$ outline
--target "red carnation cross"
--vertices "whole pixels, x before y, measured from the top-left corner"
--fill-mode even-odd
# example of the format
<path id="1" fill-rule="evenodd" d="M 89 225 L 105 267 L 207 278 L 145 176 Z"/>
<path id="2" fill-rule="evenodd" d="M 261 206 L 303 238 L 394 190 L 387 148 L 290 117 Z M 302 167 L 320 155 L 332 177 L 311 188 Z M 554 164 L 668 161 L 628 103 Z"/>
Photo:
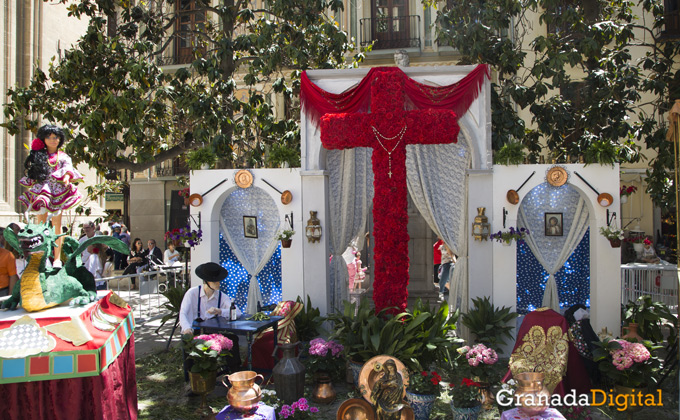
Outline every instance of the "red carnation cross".
<path id="1" fill-rule="evenodd" d="M 374 178 L 374 192 L 373 208 L 375 249 L 374 254 L 375 267 L 373 300 L 377 311 L 393 306 L 403 310 L 407 305 L 407 287 L 409 280 L 407 192 L 405 160 L 407 144 L 439 144 L 456 142 L 459 129 L 455 112 L 448 110 L 405 110 L 404 82 L 406 75 L 396 67 L 380 69 L 371 86 L 371 114 L 350 113 L 326 114 L 320 119 L 321 141 L 326 149 L 342 149 L 358 147 L 373 147 L 372 159 Z"/>

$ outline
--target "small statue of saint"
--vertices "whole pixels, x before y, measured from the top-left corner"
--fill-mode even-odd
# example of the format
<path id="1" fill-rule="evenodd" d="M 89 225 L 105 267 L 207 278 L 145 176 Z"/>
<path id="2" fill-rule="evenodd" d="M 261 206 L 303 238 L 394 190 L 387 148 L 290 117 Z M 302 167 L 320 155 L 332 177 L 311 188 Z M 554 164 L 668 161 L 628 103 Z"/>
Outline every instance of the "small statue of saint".
<path id="1" fill-rule="evenodd" d="M 396 363 L 390 359 L 385 362 L 382 366 L 383 372 L 374 384 L 372 389 L 371 400 L 376 410 L 377 420 L 401 420 L 401 411 L 405 404 L 403 400 L 404 387 L 403 380 L 397 369 Z"/>

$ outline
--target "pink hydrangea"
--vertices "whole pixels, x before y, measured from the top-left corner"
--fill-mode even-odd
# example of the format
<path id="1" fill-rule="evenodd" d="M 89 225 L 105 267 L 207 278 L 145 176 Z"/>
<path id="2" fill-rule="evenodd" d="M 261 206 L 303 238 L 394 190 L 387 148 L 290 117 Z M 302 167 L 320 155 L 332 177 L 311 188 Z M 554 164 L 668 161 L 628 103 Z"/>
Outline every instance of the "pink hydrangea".
<path id="1" fill-rule="evenodd" d="M 221 353 L 224 350 L 231 350 L 233 346 L 233 341 L 220 334 L 208 334 L 206 335 L 200 335 L 195 337 L 194 339 L 198 339 L 205 340 L 208 344 L 211 349 Z"/>
<path id="2" fill-rule="evenodd" d="M 625 340 L 614 340 L 623 348 L 614 350 L 611 352 L 613 365 L 615 366 L 617 370 L 623 370 L 628 369 L 635 363 L 642 363 L 649 359 L 651 355 L 646 347 L 640 343 L 632 343 Z"/>
<path id="3" fill-rule="evenodd" d="M 329 351 L 333 357 L 339 357 L 340 353 L 343 351 L 344 347 L 340 344 L 331 340 L 327 342 L 322 338 L 316 338 L 310 341 L 310 347 L 309 351 L 310 355 L 312 355 L 324 357 L 328 355 Z"/>
<path id="4" fill-rule="evenodd" d="M 472 347 L 466 346 L 462 347 L 458 350 L 460 354 L 465 354 L 469 365 L 475 367 L 479 365 L 480 363 L 489 365 L 497 363 L 498 358 L 497 354 L 494 350 L 487 347 L 483 344 L 478 344 Z"/>

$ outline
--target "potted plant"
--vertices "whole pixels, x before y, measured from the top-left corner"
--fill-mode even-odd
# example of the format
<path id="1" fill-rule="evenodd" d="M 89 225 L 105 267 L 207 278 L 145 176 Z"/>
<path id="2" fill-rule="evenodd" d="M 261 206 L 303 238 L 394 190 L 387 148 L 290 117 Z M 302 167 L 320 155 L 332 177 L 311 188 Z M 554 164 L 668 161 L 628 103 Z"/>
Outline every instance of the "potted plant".
<path id="1" fill-rule="evenodd" d="M 276 239 L 280 240 L 282 248 L 290 248 L 290 247 L 292 243 L 292 237 L 295 233 L 295 231 L 293 230 L 286 230 L 288 229 L 280 231 L 280 232 L 276 237 Z"/>
<path id="2" fill-rule="evenodd" d="M 529 234 L 529 230 L 525 228 L 514 229 L 516 228 L 511 227 L 506 231 L 500 231 L 496 233 L 490 235 L 490 238 L 497 241 L 509 246 L 513 240 L 518 241 L 524 239 L 525 235 Z"/>
<path id="3" fill-rule="evenodd" d="M 622 319 L 629 333 L 636 332 L 643 338 L 659 344 L 664 340 L 664 326 L 673 326 L 677 325 L 677 316 L 673 314 L 667 306 L 661 302 L 653 301 L 650 295 L 642 295 L 635 302 L 629 301 L 623 308 Z M 670 344 L 676 340 L 677 331 L 676 328 L 668 328 L 670 335 L 667 339 Z"/>
<path id="4" fill-rule="evenodd" d="M 301 342 L 308 342 L 319 335 L 319 330 L 318 328 L 325 319 L 321 317 L 319 308 L 313 307 L 309 295 L 307 297 L 307 303 L 294 319 L 297 336 Z M 296 300 L 299 303 L 304 304 L 302 299 L 299 295 Z"/>
<path id="5" fill-rule="evenodd" d="M 489 297 L 479 298 L 472 298 L 473 306 L 467 313 L 462 315 L 462 322 L 470 331 L 475 337 L 475 342 L 479 343 L 483 343 L 501 352 L 500 345 L 506 345 L 505 338 L 512 340 L 513 338 L 511 334 L 514 326 L 508 325 L 519 315 L 515 312 L 511 312 L 509 308 L 504 306 L 499 308 L 492 304 Z"/>
<path id="6" fill-rule="evenodd" d="M 491 390 L 491 384 L 497 382 L 499 378 L 496 373 L 494 366 L 498 359 L 496 351 L 487 347 L 483 344 L 478 344 L 474 346 L 464 346 L 458 349 L 458 353 L 465 358 L 463 366 L 466 366 L 469 372 L 469 376 L 480 384 L 480 392 L 483 408 L 491 408 L 494 400 Z"/>
<path id="7" fill-rule="evenodd" d="M 617 248 L 621 246 L 621 240 L 623 239 L 624 235 L 622 230 L 617 228 L 614 226 L 601 226 L 600 231 L 601 235 L 608 239 L 610 243 L 612 248 Z"/>
<path id="8" fill-rule="evenodd" d="M 319 408 L 310 406 L 305 398 L 300 398 L 298 401 L 294 402 L 290 405 L 284 404 L 279 412 L 278 418 L 284 419 L 299 420 L 313 419 L 316 417 L 312 415 L 319 413 Z"/>
<path id="9" fill-rule="evenodd" d="M 214 389 L 217 370 L 220 366 L 224 365 L 226 356 L 228 356 L 233 344 L 231 340 L 220 334 L 199 335 L 193 338 L 188 334 L 183 337 L 183 347 L 190 365 L 189 371 L 190 381 L 192 391 L 198 394 L 206 394 L 210 392 Z"/>
<path id="10" fill-rule="evenodd" d="M 642 252 L 644 248 L 644 240 L 646 239 L 645 235 L 632 235 L 624 239 L 624 241 L 631 243 L 634 249 L 638 256 L 639 257 Z"/>
<path id="11" fill-rule="evenodd" d="M 620 201 L 622 204 L 627 202 L 628 197 L 637 191 L 637 187 L 633 186 L 630 186 L 622 185 L 620 189 Z"/>
<path id="12" fill-rule="evenodd" d="M 439 396 L 441 388 L 440 389 L 441 376 L 435 371 L 428 372 L 428 371 L 417 372 L 411 371 L 409 374 L 409 383 L 406 389 L 406 400 L 414 411 L 416 420 L 426 420 L 430 418 L 430 414 L 436 400 Z"/>
<path id="13" fill-rule="evenodd" d="M 504 165 L 518 165 L 524 163 L 526 155 L 524 151 L 524 146 L 521 142 L 517 141 L 510 141 L 502 146 L 498 151 L 494 152 L 493 159 L 495 164 Z"/>
<path id="14" fill-rule="evenodd" d="M 593 360 L 597 362 L 600 370 L 607 378 L 613 382 L 619 393 L 632 394 L 632 388 L 639 390 L 647 387 L 656 385 L 656 374 L 660 367 L 660 360 L 653 355 L 654 350 L 661 348 L 646 340 L 641 343 L 632 343 L 626 340 L 605 338 L 602 342 L 594 342 L 597 347 L 593 351 Z"/>
<path id="15" fill-rule="evenodd" d="M 312 392 L 312 399 L 317 402 L 324 403 L 331 403 L 335 398 L 335 392 L 332 385 L 332 379 L 338 380 L 344 370 L 345 363 L 343 357 L 344 346 L 332 340 L 327 341 L 322 338 L 316 338 L 310 341 L 310 346 L 306 365 L 309 372 L 314 375 L 314 388 Z"/>
<path id="16" fill-rule="evenodd" d="M 175 243 L 175 246 L 180 246 L 181 244 L 186 242 L 192 248 L 200 243 L 202 239 L 202 229 L 196 230 L 191 229 L 190 225 L 188 225 L 183 228 L 177 228 L 172 230 L 165 233 L 164 238 L 166 241 L 171 240 Z"/>
<path id="17" fill-rule="evenodd" d="M 217 157 L 211 149 L 206 147 L 204 147 L 189 151 L 186 156 L 186 162 L 190 170 L 207 169 L 213 167 L 217 161 Z"/>
<path id="18" fill-rule="evenodd" d="M 450 383 L 448 392 L 451 397 L 451 407 L 454 420 L 476 420 L 481 410 L 480 393 L 480 384 L 468 378 L 463 378 L 460 384 Z"/>
<path id="19" fill-rule="evenodd" d="M 190 188 L 188 187 L 186 187 L 178 191 L 178 195 L 184 199 L 184 203 L 185 205 L 189 205 Z"/>

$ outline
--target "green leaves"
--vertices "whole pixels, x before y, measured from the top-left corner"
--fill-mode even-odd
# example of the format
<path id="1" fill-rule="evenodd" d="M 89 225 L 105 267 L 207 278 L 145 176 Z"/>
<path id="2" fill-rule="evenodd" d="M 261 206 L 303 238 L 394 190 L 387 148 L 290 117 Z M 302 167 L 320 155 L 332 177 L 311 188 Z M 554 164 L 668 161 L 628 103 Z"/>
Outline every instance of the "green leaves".
<path id="1" fill-rule="evenodd" d="M 491 302 L 489 297 L 478 297 L 472 299 L 473 303 L 473 307 L 467 313 L 462 315 L 462 322 L 475 336 L 475 342 L 484 344 L 501 353 L 500 346 L 506 344 L 505 338 L 513 340 L 510 332 L 515 327 L 509 324 L 519 315 L 515 312 L 510 312 L 511 308 L 505 307 L 499 308 L 494 306 Z"/>

